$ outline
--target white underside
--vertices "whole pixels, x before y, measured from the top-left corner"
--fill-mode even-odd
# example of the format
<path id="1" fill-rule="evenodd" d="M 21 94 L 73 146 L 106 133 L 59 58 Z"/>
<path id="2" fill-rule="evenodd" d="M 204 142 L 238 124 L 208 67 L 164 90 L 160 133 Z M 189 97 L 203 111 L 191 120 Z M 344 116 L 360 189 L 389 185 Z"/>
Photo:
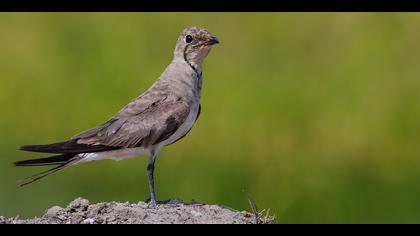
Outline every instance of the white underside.
<path id="1" fill-rule="evenodd" d="M 82 157 L 78 163 L 81 163 L 106 159 L 119 160 L 129 159 L 147 155 L 151 154 L 150 153 L 150 151 L 145 149 L 141 147 L 137 148 L 130 148 L 111 151 L 104 152 L 88 153 L 82 153 L 77 156 Z"/>

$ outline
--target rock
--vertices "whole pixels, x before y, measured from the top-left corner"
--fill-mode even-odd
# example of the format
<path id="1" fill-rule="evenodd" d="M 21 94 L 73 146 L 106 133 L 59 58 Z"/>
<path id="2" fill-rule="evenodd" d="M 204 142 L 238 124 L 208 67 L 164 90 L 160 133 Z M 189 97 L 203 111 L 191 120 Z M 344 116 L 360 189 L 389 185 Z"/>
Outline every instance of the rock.
<path id="1" fill-rule="evenodd" d="M 90 218 L 86 219 L 81 223 L 84 224 L 94 224 L 95 220 Z"/>
<path id="2" fill-rule="evenodd" d="M 191 211 L 192 216 L 197 217 L 199 217 L 203 215 L 201 213 L 194 210 Z"/>
<path id="3" fill-rule="evenodd" d="M 242 212 L 215 205 L 209 205 L 193 203 L 182 203 L 158 205 L 157 209 L 149 206 L 147 203 L 140 202 L 136 204 L 112 202 L 93 204 L 91 205 L 87 199 L 79 198 L 70 203 L 66 208 L 55 206 L 47 210 L 43 217 L 25 220 L 19 220 L 7 221 L 4 217 L 0 217 L 0 224 L 10 223 L 23 224 L 253 224 L 257 222 L 253 214 L 244 211 Z M 272 222 L 273 217 L 264 217 L 257 219 L 259 223 L 267 224 Z"/>
<path id="4" fill-rule="evenodd" d="M 71 218 L 71 224 L 80 224 L 84 222 L 86 218 L 83 214 L 74 214 Z"/>
<path id="5" fill-rule="evenodd" d="M 50 208 L 49 208 L 46 212 L 44 216 L 47 218 L 57 218 L 57 216 L 60 216 L 59 212 L 64 210 L 64 209 L 58 206 L 54 206 Z"/>
<path id="6" fill-rule="evenodd" d="M 88 208 L 90 203 L 89 202 L 87 199 L 79 198 L 77 198 L 68 205 L 69 210 L 73 212 L 80 211 L 86 211 Z"/>

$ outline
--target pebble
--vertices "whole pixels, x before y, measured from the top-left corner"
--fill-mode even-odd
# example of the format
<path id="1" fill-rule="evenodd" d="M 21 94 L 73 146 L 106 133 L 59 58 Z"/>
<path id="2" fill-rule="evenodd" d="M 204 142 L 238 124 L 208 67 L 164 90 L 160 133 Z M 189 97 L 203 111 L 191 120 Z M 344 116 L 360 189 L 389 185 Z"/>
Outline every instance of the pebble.
<path id="1" fill-rule="evenodd" d="M 60 211 L 61 211 L 64 209 L 58 206 L 54 206 L 50 208 L 46 211 L 45 216 L 48 218 L 53 218 L 58 216 Z"/>
<path id="2" fill-rule="evenodd" d="M 90 202 L 86 199 L 80 198 L 78 198 L 76 199 L 70 203 L 68 207 L 71 209 L 85 211 L 88 209 Z"/>
<path id="3" fill-rule="evenodd" d="M 201 213 L 194 210 L 191 211 L 192 216 L 196 217 L 200 217 L 203 215 Z"/>
<path id="4" fill-rule="evenodd" d="M 89 219 L 85 219 L 82 223 L 83 224 L 92 224 L 96 221 L 94 219 L 88 218 Z"/>

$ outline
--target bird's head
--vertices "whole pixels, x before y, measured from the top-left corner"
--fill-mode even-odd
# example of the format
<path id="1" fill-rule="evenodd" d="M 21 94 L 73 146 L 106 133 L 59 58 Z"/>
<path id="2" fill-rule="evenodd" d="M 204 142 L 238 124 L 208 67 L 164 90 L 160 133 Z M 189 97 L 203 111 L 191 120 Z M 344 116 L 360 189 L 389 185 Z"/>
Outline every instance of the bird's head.
<path id="1" fill-rule="evenodd" d="M 200 66 L 203 62 L 204 59 L 208 54 L 212 46 L 213 45 L 219 43 L 216 37 L 215 37 L 210 33 L 206 30 L 198 27 L 190 27 L 185 29 L 184 29 L 178 39 L 174 54 L 175 58 L 185 60 L 190 63 Z"/>

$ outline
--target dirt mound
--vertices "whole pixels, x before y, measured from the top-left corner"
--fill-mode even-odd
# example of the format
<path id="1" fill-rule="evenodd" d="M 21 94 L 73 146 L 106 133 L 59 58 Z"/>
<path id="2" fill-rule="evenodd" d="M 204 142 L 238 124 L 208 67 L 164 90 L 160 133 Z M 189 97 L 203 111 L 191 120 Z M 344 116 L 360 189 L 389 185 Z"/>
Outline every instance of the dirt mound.
<path id="1" fill-rule="evenodd" d="M 195 204 L 197 203 L 187 204 L 183 203 L 177 204 L 170 204 L 160 205 L 156 208 L 149 207 L 147 203 L 140 202 L 136 204 L 114 202 L 91 204 L 86 199 L 78 198 L 72 202 L 65 208 L 57 206 L 52 207 L 47 210 L 44 216 L 26 220 L 22 220 L 17 218 L 6 219 L 0 216 L 0 224 L 250 224 L 261 223 L 265 224 L 273 222 L 271 217 L 261 217 L 261 214 L 257 217 L 253 214 L 244 211 L 240 212 L 224 207 L 213 205 Z"/>

